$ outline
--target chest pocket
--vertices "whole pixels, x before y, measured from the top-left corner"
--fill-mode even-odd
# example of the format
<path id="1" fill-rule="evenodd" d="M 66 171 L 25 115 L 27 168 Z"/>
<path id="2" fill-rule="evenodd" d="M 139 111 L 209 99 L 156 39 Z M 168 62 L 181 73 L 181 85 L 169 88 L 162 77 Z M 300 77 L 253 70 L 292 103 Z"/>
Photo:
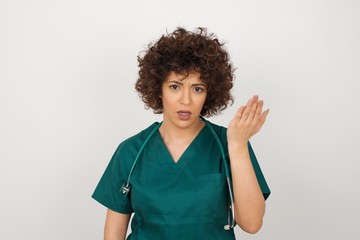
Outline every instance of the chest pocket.
<path id="1" fill-rule="evenodd" d="M 199 176 L 198 181 L 198 185 L 197 194 L 198 202 L 199 216 L 209 221 L 222 219 L 227 212 L 228 200 L 227 186 L 225 174 L 221 173 L 214 173 L 212 174 L 208 174 Z"/>

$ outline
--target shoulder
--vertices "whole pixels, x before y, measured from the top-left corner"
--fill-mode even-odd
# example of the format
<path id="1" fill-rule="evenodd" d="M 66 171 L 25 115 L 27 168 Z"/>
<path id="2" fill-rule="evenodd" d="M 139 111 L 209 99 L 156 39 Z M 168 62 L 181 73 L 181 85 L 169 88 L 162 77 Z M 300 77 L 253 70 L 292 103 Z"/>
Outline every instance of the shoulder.
<path id="1" fill-rule="evenodd" d="M 207 120 L 207 125 L 209 126 L 209 130 L 213 129 L 210 134 L 212 134 L 212 138 L 219 144 L 221 144 L 222 149 L 223 148 L 225 155 L 227 161 L 229 162 L 228 146 L 227 139 L 227 128 L 223 126 L 213 123 Z M 217 137 L 218 139 L 216 140 L 215 138 Z M 214 134 L 215 132 L 216 136 Z M 220 142 L 220 143 L 218 142 L 219 140 Z"/>
<path id="2" fill-rule="evenodd" d="M 155 122 L 145 129 L 134 135 L 121 142 L 118 146 L 113 156 L 113 160 L 117 162 L 121 165 L 126 169 L 129 167 L 131 167 L 134 160 L 141 147 L 142 146 L 149 135 L 159 123 Z"/>
<path id="3" fill-rule="evenodd" d="M 150 134 L 153 129 L 160 123 L 156 122 L 155 122 L 145 129 L 134 135 L 128 138 L 119 144 L 118 150 L 121 151 L 125 150 L 128 151 L 136 151 L 140 149 L 146 139 Z"/>
<path id="4" fill-rule="evenodd" d="M 214 130 L 216 134 L 219 138 L 223 145 L 226 146 L 227 144 L 227 128 L 223 126 L 216 124 L 207 120 L 207 121 L 209 124 Z"/>

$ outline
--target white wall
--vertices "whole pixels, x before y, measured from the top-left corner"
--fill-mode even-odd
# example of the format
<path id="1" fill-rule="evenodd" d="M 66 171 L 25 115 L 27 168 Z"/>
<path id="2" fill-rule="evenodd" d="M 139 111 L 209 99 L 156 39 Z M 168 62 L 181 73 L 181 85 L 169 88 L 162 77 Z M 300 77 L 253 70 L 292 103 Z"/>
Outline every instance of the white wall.
<path id="1" fill-rule="evenodd" d="M 273 193 L 267 202 L 267 211 L 263 228 L 257 235 L 249 235 L 237 230 L 238 239 L 273 239 L 280 240 L 327 239 L 360 239 L 360 233 L 356 230 L 360 211 L 359 170 L 360 140 L 359 116 L 360 18 L 360 3 L 355 0 L 319 0 L 187 1 L 101 1 L 69 0 L 55 1 L 37 0 L 29 1 L 1 0 L 0 8 L 0 239 L 62 240 L 67 239 L 101 239 L 105 213 L 105 209 L 90 198 L 92 192 L 118 143 L 160 118 L 145 110 L 133 88 L 137 73 L 136 55 L 152 40 L 156 39 L 167 30 L 171 31 L 178 25 L 192 30 L 197 26 L 204 26 L 224 40 L 236 67 L 235 104 L 213 120 L 217 123 L 227 124 L 238 106 L 257 92 L 271 110 L 268 120 L 262 131 L 251 140 Z"/>

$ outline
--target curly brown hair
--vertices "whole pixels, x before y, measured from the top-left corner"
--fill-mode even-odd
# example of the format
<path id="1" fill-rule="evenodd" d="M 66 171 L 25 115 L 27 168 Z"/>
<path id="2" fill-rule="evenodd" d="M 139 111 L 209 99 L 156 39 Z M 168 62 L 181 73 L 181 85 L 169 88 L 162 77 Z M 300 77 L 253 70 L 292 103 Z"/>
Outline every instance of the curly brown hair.
<path id="1" fill-rule="evenodd" d="M 176 73 L 186 73 L 187 76 L 191 71 L 196 71 L 200 73 L 200 78 L 206 86 L 207 94 L 205 102 L 200 114 L 208 117 L 219 113 L 226 108 L 229 103 L 233 104 L 233 99 L 230 91 L 233 86 L 234 74 L 234 70 L 229 58 L 229 55 L 223 47 L 224 43 L 220 43 L 217 37 L 213 34 L 209 34 L 206 28 L 199 27 L 193 32 L 188 31 L 183 28 L 179 27 L 174 31 L 162 36 L 158 41 L 153 44 L 150 43 L 147 50 L 142 52 L 138 55 L 139 77 L 136 83 L 135 87 L 147 108 L 152 108 L 155 113 L 163 113 L 163 108 L 161 96 L 162 84 L 168 74 L 172 71 Z"/>

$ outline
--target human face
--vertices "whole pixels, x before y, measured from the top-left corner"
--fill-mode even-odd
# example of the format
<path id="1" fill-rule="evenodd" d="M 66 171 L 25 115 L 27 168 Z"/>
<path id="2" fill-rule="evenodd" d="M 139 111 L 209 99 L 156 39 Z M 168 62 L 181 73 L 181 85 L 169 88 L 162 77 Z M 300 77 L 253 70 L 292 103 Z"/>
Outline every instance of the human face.
<path id="1" fill-rule="evenodd" d="M 170 72 L 163 82 L 162 89 L 163 117 L 164 123 L 170 127 L 181 128 L 185 128 L 198 127 L 200 113 L 204 105 L 207 93 L 205 84 L 200 80 L 200 73 L 196 72 L 190 72 L 188 76 L 182 74 L 178 74 L 174 72 Z"/>

